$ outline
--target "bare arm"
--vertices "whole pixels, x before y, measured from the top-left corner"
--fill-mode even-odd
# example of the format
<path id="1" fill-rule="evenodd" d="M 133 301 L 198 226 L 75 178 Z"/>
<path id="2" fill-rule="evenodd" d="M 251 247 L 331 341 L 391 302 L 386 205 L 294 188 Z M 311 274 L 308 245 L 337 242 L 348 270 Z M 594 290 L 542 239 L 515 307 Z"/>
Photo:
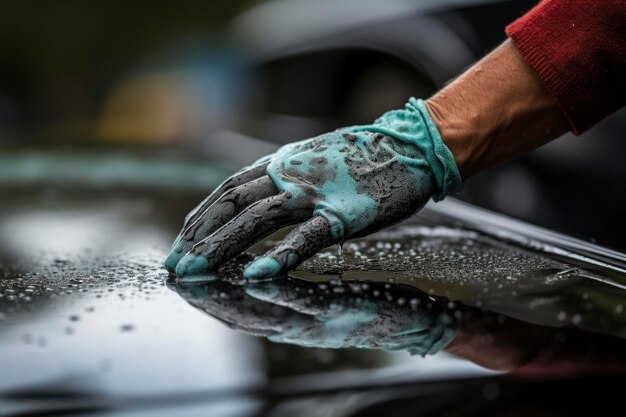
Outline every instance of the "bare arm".
<path id="1" fill-rule="evenodd" d="M 512 42 L 508 40 L 470 68 L 427 101 L 427 107 L 444 141 L 454 156 L 462 176 L 465 179 L 479 172 L 507 161 L 548 142 L 568 131 L 569 125 L 558 104 L 523 59 Z"/>

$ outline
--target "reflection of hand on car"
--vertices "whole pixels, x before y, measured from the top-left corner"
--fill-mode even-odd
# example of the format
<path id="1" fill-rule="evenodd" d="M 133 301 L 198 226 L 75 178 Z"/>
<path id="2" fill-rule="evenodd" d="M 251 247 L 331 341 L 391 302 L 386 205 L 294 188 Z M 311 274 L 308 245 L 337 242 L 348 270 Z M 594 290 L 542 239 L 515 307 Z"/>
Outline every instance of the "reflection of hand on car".
<path id="1" fill-rule="evenodd" d="M 626 371 L 626 357 L 623 339 L 601 334 L 596 334 L 572 327 L 560 328 L 541 326 L 491 312 L 474 308 L 436 296 L 431 296 L 412 286 L 378 282 L 340 281 L 316 283 L 293 278 L 281 279 L 244 285 L 228 279 L 205 283 L 190 283 L 172 282 L 167 284 L 192 305 L 235 329 L 257 336 L 263 336 L 273 341 L 311 347 L 338 348 L 357 347 L 392 351 L 405 350 L 413 354 L 427 355 L 443 350 L 490 369 L 502 371 L 515 371 L 522 375 L 547 376 Z"/>
<path id="2" fill-rule="evenodd" d="M 342 282 L 316 283 L 290 278 L 252 284 L 244 287 L 224 281 L 200 284 L 194 283 L 174 283 L 170 284 L 187 302 L 224 322 L 231 327 L 256 335 L 265 336 L 272 341 L 312 347 L 339 348 L 376 348 L 390 351 L 405 350 L 413 354 L 425 355 L 434 353 L 445 347 L 455 336 L 458 325 L 458 319 L 450 308 L 446 299 L 430 296 L 413 287 L 376 282 Z"/>

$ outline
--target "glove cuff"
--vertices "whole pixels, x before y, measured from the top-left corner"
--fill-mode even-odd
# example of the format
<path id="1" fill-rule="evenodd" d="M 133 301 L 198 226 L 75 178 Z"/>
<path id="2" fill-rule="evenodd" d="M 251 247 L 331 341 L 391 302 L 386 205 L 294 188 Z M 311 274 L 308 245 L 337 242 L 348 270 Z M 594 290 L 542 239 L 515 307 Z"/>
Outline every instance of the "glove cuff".
<path id="1" fill-rule="evenodd" d="M 436 322 L 432 324 L 434 328 L 439 327 L 441 331 L 439 338 L 435 340 L 427 350 L 421 356 L 433 355 L 446 347 L 455 337 L 460 326 L 459 320 L 455 317 L 453 312 L 450 311 L 446 308 L 444 313 L 442 313 L 438 316 Z"/>
<path id="2" fill-rule="evenodd" d="M 434 196 L 434 201 L 440 201 L 447 195 L 453 193 L 459 193 L 462 189 L 462 179 L 457 165 L 453 155 L 443 141 L 441 136 L 433 120 L 428 112 L 425 101 L 421 99 L 416 99 L 412 96 L 405 106 L 406 111 L 416 111 L 421 116 L 430 136 L 430 140 L 423 145 L 417 144 L 424 152 L 425 158 L 429 163 L 439 189 L 439 194 Z M 415 141 L 419 141 L 418 137 Z"/>
<path id="3" fill-rule="evenodd" d="M 454 157 L 443 141 L 437 128 L 429 114 L 424 100 L 412 97 L 406 104 L 404 109 L 388 111 L 376 120 L 373 124 L 364 126 L 354 126 L 359 130 L 364 130 L 381 133 L 395 138 L 404 142 L 413 144 L 419 148 L 428 163 L 433 174 L 438 191 L 432 198 L 436 201 L 441 201 L 446 195 L 462 191 L 462 180 Z"/>

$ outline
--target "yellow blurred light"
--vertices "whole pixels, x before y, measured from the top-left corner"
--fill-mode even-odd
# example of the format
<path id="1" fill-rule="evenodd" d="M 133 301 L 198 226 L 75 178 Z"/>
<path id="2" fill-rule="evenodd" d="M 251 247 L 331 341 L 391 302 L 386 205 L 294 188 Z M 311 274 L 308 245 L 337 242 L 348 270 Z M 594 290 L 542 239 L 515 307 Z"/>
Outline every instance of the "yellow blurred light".
<path id="1" fill-rule="evenodd" d="M 193 82 L 183 73 L 163 72 L 138 75 L 124 81 L 115 87 L 104 103 L 103 111 L 98 125 L 97 134 L 98 139 L 106 142 L 129 143 L 162 144 L 200 135 L 208 128 L 207 106 L 193 87 Z"/>

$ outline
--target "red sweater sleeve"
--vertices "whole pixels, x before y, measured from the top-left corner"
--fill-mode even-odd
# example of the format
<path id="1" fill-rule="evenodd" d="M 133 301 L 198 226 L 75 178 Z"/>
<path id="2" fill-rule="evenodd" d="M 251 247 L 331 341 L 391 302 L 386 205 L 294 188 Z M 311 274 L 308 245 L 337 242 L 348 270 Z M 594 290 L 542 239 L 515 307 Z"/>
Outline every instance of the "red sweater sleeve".
<path id="1" fill-rule="evenodd" d="M 506 32 L 531 67 L 558 102 L 569 121 L 573 132 L 578 135 L 626 104 L 626 0 L 543 0 L 525 15 L 507 26 Z"/>

